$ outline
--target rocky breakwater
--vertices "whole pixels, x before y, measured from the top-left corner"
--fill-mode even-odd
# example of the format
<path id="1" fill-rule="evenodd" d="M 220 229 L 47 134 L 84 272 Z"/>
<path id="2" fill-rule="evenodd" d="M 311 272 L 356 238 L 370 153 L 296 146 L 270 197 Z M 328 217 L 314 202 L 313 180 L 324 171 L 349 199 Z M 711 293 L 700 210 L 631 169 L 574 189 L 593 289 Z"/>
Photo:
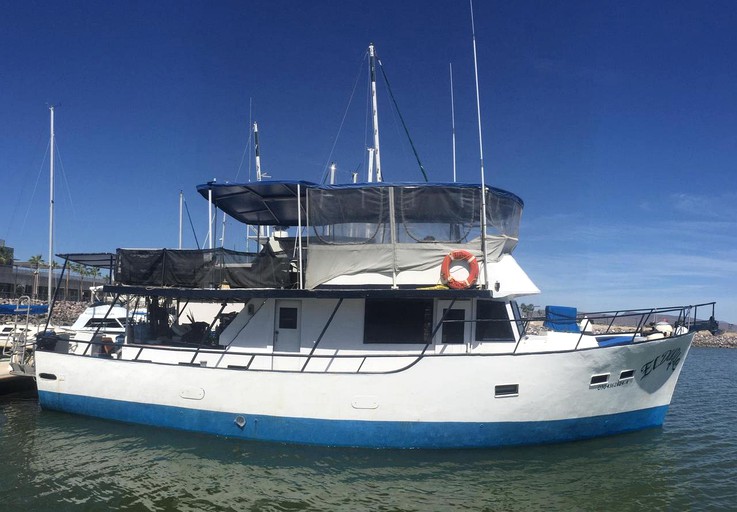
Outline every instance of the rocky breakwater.
<path id="1" fill-rule="evenodd" d="M 737 348 L 737 332 L 721 332 L 713 336 L 709 331 L 701 331 L 696 333 L 694 340 L 694 346 L 699 347 L 722 348 Z"/>
<path id="2" fill-rule="evenodd" d="M 73 324 L 89 305 L 88 303 L 84 302 L 58 301 L 54 306 L 51 322 L 52 325 L 67 326 Z"/>
<path id="3" fill-rule="evenodd" d="M 57 301 L 54 306 L 51 321 L 51 326 L 67 326 L 73 324 L 89 304 L 85 302 Z M 24 323 L 26 318 L 22 315 L 0 315 L 0 323 Z M 30 325 L 42 325 L 46 323 L 46 315 L 34 315 L 29 318 Z M 6 299 L 0 301 L 3 304 L 9 304 L 16 305 L 15 301 Z M 33 305 L 40 305 L 45 303 L 39 301 L 34 301 Z"/>

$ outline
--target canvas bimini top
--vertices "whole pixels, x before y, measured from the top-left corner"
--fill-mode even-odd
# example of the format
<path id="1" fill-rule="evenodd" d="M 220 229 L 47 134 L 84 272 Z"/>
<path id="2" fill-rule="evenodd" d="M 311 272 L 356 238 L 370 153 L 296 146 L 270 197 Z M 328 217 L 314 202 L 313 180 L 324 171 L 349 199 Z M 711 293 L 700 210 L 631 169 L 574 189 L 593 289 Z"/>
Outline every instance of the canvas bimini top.
<path id="1" fill-rule="evenodd" d="M 335 224 L 389 222 L 390 210 L 395 210 L 394 220 L 406 224 L 460 224 L 479 223 L 481 200 L 481 186 L 477 184 L 443 183 L 372 183 L 333 185 L 323 185 L 305 181 L 264 181 L 244 184 L 220 184 L 212 182 L 196 187 L 200 194 L 230 216 L 246 224 L 288 227 L 301 225 L 326 226 Z M 490 229 L 506 236 L 517 238 L 520 217 L 524 202 L 515 194 L 487 186 L 487 218 Z"/>
<path id="2" fill-rule="evenodd" d="M 401 285 L 407 279 L 420 286 L 425 280 L 409 279 L 413 272 L 421 272 L 437 266 L 449 252 L 461 249 L 469 251 L 482 262 L 498 261 L 504 254 L 510 254 L 517 243 L 523 201 L 513 193 L 490 187 L 485 188 L 486 197 L 482 197 L 482 187 L 477 184 L 439 183 L 375 183 L 323 185 L 302 181 L 267 181 L 244 184 L 219 184 L 213 182 L 198 186 L 199 193 L 228 215 L 246 224 L 278 226 L 282 228 L 298 227 L 295 239 L 295 254 L 305 254 L 304 260 L 297 258 L 306 270 L 299 286 L 310 289 L 321 285 L 345 283 L 348 276 L 366 276 L 379 274 L 391 277 L 391 286 Z M 485 200 L 485 219 L 481 211 Z"/>

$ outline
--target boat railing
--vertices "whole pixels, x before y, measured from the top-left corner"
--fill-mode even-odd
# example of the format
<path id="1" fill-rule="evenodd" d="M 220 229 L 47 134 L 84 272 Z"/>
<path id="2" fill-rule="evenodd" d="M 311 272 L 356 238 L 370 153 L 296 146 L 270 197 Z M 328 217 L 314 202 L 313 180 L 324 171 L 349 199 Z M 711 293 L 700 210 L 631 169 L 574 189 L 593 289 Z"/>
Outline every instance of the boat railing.
<path id="1" fill-rule="evenodd" d="M 579 333 L 579 338 L 575 348 L 578 349 L 585 336 L 596 336 L 597 340 L 606 341 L 616 336 L 619 340 L 633 342 L 637 340 L 656 339 L 676 334 L 684 334 L 688 332 L 705 330 L 715 334 L 720 327 L 715 319 L 715 302 L 694 305 L 624 310 L 615 310 L 577 313 L 575 318 L 570 318 L 570 329 L 562 329 L 562 332 L 570 332 Z M 549 320 L 546 316 L 538 316 L 524 318 L 526 333 L 534 324 L 546 326 Z M 704 315 L 708 315 L 708 319 L 703 319 Z"/>
<path id="2" fill-rule="evenodd" d="M 13 330 L 9 336 L 9 341 L 3 348 L 3 356 L 10 356 L 10 360 L 11 374 L 16 374 L 25 375 L 33 372 L 33 358 L 35 339 L 29 339 L 28 335 L 30 331 L 32 302 L 30 296 L 21 296 L 16 300 Z"/>
<path id="3" fill-rule="evenodd" d="M 58 337 L 43 336 L 39 338 L 37 349 L 69 353 L 77 356 L 119 359 L 127 361 L 214 368 L 245 371 L 272 371 L 306 373 L 397 373 L 408 369 L 427 357 L 483 357 L 529 353 L 529 346 L 524 352 L 519 350 L 521 340 L 528 335 L 523 331 L 519 339 L 507 341 L 510 345 L 508 350 L 493 352 L 475 350 L 442 352 L 430 349 L 438 343 L 436 336 L 442 325 L 460 322 L 464 323 L 489 322 L 494 320 L 456 320 L 441 318 L 434 327 L 427 343 L 396 350 L 372 350 L 325 348 L 317 350 L 317 343 L 307 352 L 279 352 L 267 349 L 251 350 L 230 346 L 182 344 L 178 345 L 135 343 L 119 345 L 110 340 L 97 336 L 87 341 L 71 340 L 68 347 L 57 348 Z M 641 343 L 669 336 L 653 329 L 658 336 L 648 337 L 651 320 L 668 321 L 674 328 L 672 336 L 703 328 L 714 328 L 713 315 L 714 302 L 692 306 L 588 313 L 577 315 L 576 321 L 593 323 L 593 328 L 578 333 L 578 341 L 553 351 L 566 352 L 596 348 L 589 346 L 581 347 L 581 340 L 588 336 L 603 341 L 616 338 L 619 344 L 636 342 Z M 511 319 L 516 324 L 527 323 L 527 329 L 540 318 Z M 709 320 L 698 320 L 699 312 L 711 308 Z"/>

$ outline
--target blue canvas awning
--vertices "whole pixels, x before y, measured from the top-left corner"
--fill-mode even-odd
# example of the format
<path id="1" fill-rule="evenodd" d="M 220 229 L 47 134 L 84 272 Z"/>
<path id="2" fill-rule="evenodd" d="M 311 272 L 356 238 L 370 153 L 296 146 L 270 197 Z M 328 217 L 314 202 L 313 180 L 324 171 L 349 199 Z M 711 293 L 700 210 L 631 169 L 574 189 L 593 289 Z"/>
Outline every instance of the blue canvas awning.
<path id="1" fill-rule="evenodd" d="M 33 315 L 44 315 L 48 313 L 48 305 L 27 305 L 5 304 L 0 304 L 0 315 L 14 315 L 18 314 L 23 315 L 29 313 Z"/>
<path id="2" fill-rule="evenodd" d="M 317 184 L 303 181 L 264 181 L 255 183 L 237 184 L 228 184 L 208 183 L 197 187 L 198 192 L 207 200 L 211 191 L 213 204 L 230 216 L 235 219 L 249 225 L 290 226 L 298 225 L 298 209 L 297 192 L 300 187 L 302 218 L 305 218 L 305 196 L 307 187 L 317 187 Z"/>
<path id="3" fill-rule="evenodd" d="M 310 222 L 314 225 L 353 222 L 375 222 L 377 218 L 385 219 L 389 208 L 388 192 L 390 188 L 395 190 L 395 200 L 402 203 L 396 206 L 402 210 L 398 213 L 404 223 L 456 223 L 478 218 L 481 201 L 480 184 L 442 183 L 372 183 L 325 185 L 304 181 L 263 181 L 254 183 L 238 184 L 222 184 L 211 182 L 197 187 L 198 193 L 207 200 L 211 194 L 213 204 L 233 218 L 249 225 L 298 226 L 300 214 L 304 226 L 307 222 L 308 197 L 309 198 Z M 491 224 L 496 226 L 504 234 L 515 237 L 523 204 L 522 200 L 512 193 L 491 187 L 486 187 L 488 193 L 487 216 Z"/>

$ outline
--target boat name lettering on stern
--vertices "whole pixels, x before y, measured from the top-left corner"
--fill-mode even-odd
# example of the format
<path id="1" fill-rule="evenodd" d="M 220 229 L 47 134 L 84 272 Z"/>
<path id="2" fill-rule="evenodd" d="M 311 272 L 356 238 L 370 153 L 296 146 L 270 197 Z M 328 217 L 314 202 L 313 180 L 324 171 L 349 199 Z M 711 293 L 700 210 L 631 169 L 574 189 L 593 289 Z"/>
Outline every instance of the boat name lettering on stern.
<path id="1" fill-rule="evenodd" d="M 681 348 L 677 348 L 675 349 L 671 349 L 666 351 L 652 360 L 644 364 L 641 369 L 642 377 L 645 378 L 656 369 L 666 363 L 665 369 L 668 370 L 674 371 L 681 359 Z"/>

